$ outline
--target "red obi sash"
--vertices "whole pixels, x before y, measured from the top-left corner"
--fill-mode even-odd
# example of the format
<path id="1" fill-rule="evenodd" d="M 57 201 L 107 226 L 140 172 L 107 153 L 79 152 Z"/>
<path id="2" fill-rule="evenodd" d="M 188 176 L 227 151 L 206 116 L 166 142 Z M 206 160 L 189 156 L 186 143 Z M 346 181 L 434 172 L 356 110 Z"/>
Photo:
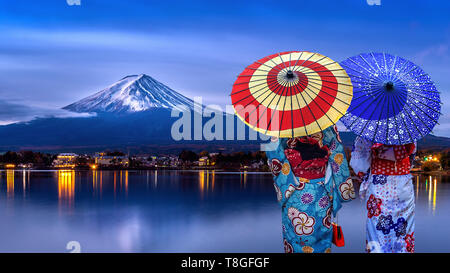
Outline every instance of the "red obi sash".
<path id="1" fill-rule="evenodd" d="M 291 166 L 294 176 L 309 179 L 317 179 L 325 176 L 326 169 L 330 152 L 328 146 L 322 144 L 322 140 L 312 137 L 300 137 L 291 139 L 287 142 L 288 146 L 285 150 L 285 154 Z"/>

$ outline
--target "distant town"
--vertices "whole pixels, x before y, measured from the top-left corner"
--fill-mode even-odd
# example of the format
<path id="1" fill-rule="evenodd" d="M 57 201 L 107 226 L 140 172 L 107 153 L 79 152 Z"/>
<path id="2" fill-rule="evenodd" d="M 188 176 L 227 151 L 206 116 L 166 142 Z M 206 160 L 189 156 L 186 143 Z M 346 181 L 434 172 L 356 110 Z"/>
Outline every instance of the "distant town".
<path id="1" fill-rule="evenodd" d="M 95 170 L 122 169 L 187 169 L 191 170 L 200 169 L 230 170 L 237 171 L 269 171 L 266 154 L 260 151 L 250 152 L 240 152 L 228 153 L 203 151 L 198 153 L 188 150 L 184 150 L 177 155 L 158 155 L 140 154 L 134 155 L 126 154 L 120 151 L 105 151 L 92 154 L 85 154 L 67 153 L 53 154 L 29 151 L 22 151 L 16 152 L 10 151 L 0 154 L 0 168 L 5 169 L 91 169 Z M 450 168 L 450 151 L 434 153 L 427 151 L 419 151 L 414 159 L 414 165 L 412 171 L 417 172 L 431 172 L 442 171 L 449 172 Z M 346 150 L 347 156 L 350 159 L 351 154 L 349 149 Z"/>
<path id="2" fill-rule="evenodd" d="M 29 151 L 25 151 L 15 152 L 9 151 L 0 155 L 0 168 L 9 169 L 13 168 L 22 169 L 212 169 L 235 170 L 264 171 L 269 171 L 268 167 L 266 163 L 267 159 L 264 152 L 239 152 L 227 154 L 221 153 L 211 153 L 204 151 L 197 153 L 186 150 L 177 155 L 150 155 L 146 154 L 138 155 L 131 155 L 118 151 L 112 151 L 98 152 L 93 155 L 69 153 L 52 154 Z"/>

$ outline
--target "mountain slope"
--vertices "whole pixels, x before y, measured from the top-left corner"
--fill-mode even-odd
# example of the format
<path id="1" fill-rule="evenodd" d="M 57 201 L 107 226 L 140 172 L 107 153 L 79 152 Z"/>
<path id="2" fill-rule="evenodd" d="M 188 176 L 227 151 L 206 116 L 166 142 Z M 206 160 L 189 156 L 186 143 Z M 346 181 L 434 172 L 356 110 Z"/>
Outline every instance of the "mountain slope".
<path id="1" fill-rule="evenodd" d="M 164 108 L 168 109 L 177 108 L 180 104 L 193 109 L 193 101 L 173 90 L 167 86 L 147 75 L 146 74 L 128 76 L 105 89 L 99 92 L 67 106 L 62 109 L 64 109 L 76 112 L 94 112 L 98 113 L 105 112 L 116 113 L 145 111 L 154 108 Z"/>
<path id="2" fill-rule="evenodd" d="M 0 126 L 0 153 L 10 150 L 32 150 L 48 152 L 65 152 L 90 153 L 105 150 L 120 150 L 132 153 L 150 153 L 158 154 L 177 153 L 184 149 L 199 151 L 205 150 L 214 151 L 224 150 L 229 151 L 239 151 L 258 150 L 260 141 L 235 141 L 217 140 L 213 141 L 199 140 L 189 140 L 175 141 L 172 137 L 171 132 L 172 124 L 179 118 L 171 116 L 170 109 L 160 108 L 153 108 L 146 111 L 124 113 L 100 113 L 93 117 L 83 118 L 41 118 L 28 122 Z M 237 124 L 242 122 L 234 116 L 234 130 L 235 140 L 237 137 Z M 194 128 L 194 121 L 191 119 L 191 128 Z M 223 132 L 227 128 L 224 122 Z M 250 129 L 246 128 L 246 133 Z"/>

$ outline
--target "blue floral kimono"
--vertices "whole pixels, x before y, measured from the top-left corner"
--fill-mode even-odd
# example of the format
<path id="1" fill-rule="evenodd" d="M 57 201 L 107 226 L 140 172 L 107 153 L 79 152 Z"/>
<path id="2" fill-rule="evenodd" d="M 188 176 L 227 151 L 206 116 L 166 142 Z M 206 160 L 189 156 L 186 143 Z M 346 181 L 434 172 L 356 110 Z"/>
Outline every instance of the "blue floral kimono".
<path id="1" fill-rule="evenodd" d="M 282 209 L 282 227 L 285 252 L 330 252 L 332 240 L 332 213 L 335 217 L 337 212 L 341 207 L 341 202 L 349 201 L 355 198 L 355 193 L 352 182 L 349 176 L 349 170 L 343 147 L 336 127 L 329 127 L 323 131 L 310 136 L 293 138 L 289 139 L 285 138 L 277 140 L 276 147 L 273 151 L 266 151 L 273 176 L 278 201 Z"/>

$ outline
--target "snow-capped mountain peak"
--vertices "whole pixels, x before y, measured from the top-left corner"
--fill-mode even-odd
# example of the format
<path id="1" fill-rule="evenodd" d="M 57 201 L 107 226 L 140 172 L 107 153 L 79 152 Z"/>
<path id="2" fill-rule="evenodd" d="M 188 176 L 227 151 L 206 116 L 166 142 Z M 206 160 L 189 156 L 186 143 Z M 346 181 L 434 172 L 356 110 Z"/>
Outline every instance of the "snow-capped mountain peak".
<path id="1" fill-rule="evenodd" d="M 103 90 L 65 107 L 64 109 L 76 112 L 136 112 L 148 110 L 152 108 L 165 108 L 169 109 L 176 108 L 180 105 L 188 106 L 191 110 L 193 107 L 193 101 L 168 87 L 160 82 L 149 76 L 144 74 L 127 76 Z"/>

